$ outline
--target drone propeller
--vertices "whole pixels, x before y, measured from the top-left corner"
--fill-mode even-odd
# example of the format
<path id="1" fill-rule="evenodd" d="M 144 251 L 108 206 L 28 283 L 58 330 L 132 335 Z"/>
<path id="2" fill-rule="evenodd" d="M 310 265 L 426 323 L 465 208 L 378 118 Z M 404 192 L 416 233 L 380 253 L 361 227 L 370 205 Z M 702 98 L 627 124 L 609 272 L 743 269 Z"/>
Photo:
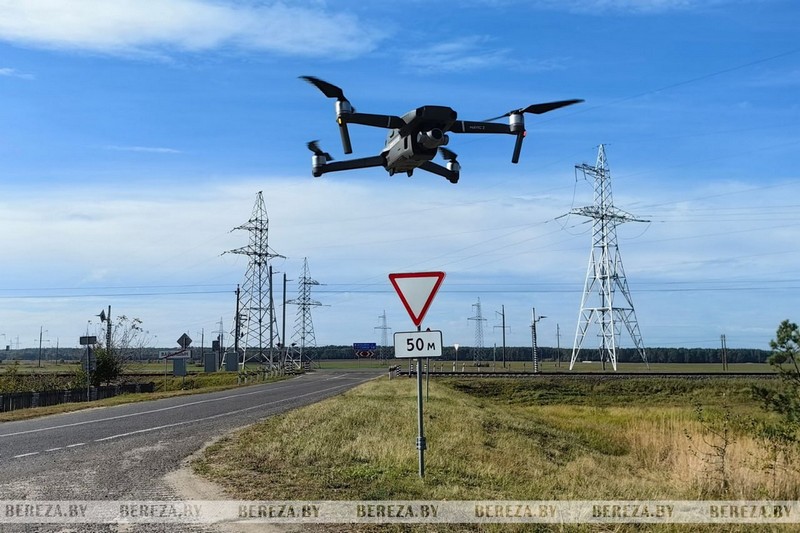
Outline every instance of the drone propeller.
<path id="1" fill-rule="evenodd" d="M 500 116 L 485 120 L 485 122 L 491 122 L 505 117 L 509 117 L 510 132 L 516 134 L 516 139 L 514 149 L 512 156 L 512 163 L 518 163 L 521 151 L 522 145 L 526 132 L 524 125 L 524 113 L 541 114 L 563 107 L 583 102 L 582 98 L 566 100 L 545 103 L 533 104 L 526 107 L 510 111 Z"/>
<path id="2" fill-rule="evenodd" d="M 315 140 L 307 143 L 308 149 L 312 151 L 316 156 L 324 158 L 326 163 L 335 159 L 328 153 L 321 150 L 318 144 L 319 140 Z"/>
<path id="3" fill-rule="evenodd" d="M 335 98 L 339 101 L 347 101 L 342 89 L 321 79 L 311 76 L 300 76 L 300 78 L 305 80 L 319 89 L 326 97 Z"/>
<path id="4" fill-rule="evenodd" d="M 455 162 L 457 157 L 457 154 L 456 154 L 452 151 L 444 147 L 439 147 L 439 150 L 442 156 L 446 161 Z"/>
<path id="5" fill-rule="evenodd" d="M 352 148 L 349 133 L 347 126 L 346 119 L 343 119 L 343 115 L 354 113 L 355 109 L 345 96 L 342 89 L 321 79 L 311 76 L 300 76 L 300 78 L 315 86 L 328 98 L 336 98 L 336 104 L 337 122 L 339 126 L 344 152 L 346 154 L 352 153 Z"/>
<path id="6" fill-rule="evenodd" d="M 585 100 L 579 99 L 572 99 L 568 100 L 558 101 L 546 103 L 533 104 L 525 108 L 516 109 L 499 116 L 485 120 L 485 122 L 490 122 L 516 114 L 530 113 L 535 114 L 541 114 L 563 107 L 583 102 Z"/>
<path id="7" fill-rule="evenodd" d="M 457 154 L 450 150 L 444 147 L 439 147 L 439 150 L 442 156 L 447 162 L 446 168 L 454 174 L 446 178 L 453 183 L 457 183 L 459 174 L 461 167 L 457 160 Z"/>

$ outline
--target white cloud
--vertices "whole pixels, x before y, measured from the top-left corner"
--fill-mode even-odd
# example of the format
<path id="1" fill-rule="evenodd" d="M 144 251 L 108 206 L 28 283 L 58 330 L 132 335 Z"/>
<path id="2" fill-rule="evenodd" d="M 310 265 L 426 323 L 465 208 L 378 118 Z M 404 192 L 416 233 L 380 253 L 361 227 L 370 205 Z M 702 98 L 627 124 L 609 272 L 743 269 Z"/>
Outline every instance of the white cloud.
<path id="1" fill-rule="evenodd" d="M 362 25 L 355 16 L 327 12 L 320 8 L 292 7 L 279 3 L 259 5 L 201 0 L 42 0 L 0 0 L 0 39 L 18 44 L 39 47 L 88 51 L 109 54 L 157 55 L 174 50 L 197 52 L 228 46 L 286 54 L 309 56 L 352 56 L 371 51 L 378 35 Z"/>
<path id="2" fill-rule="evenodd" d="M 0 76 L 17 78 L 30 80 L 35 78 L 30 74 L 20 72 L 15 69 L 5 67 L 7 68 L 0 68 Z"/>
<path id="3" fill-rule="evenodd" d="M 492 47 L 493 39 L 486 36 L 478 36 L 437 43 L 427 48 L 419 48 L 406 54 L 404 61 L 407 66 L 416 69 L 428 70 L 442 72 L 464 72 L 490 68 L 497 69 L 510 69 L 533 72 L 551 70 L 562 68 L 558 60 L 552 59 L 538 61 L 518 57 L 512 48 Z"/>
<path id="4" fill-rule="evenodd" d="M 178 154 L 182 153 L 181 151 L 176 149 L 165 147 L 132 146 L 110 145 L 104 147 L 109 150 L 123 151 L 164 154 Z"/>
<path id="5" fill-rule="evenodd" d="M 533 6 L 561 11 L 568 11 L 588 13 L 625 12 L 643 14 L 653 14 L 676 11 L 703 9 L 734 3 L 739 3 L 744 0 L 538 0 Z"/>

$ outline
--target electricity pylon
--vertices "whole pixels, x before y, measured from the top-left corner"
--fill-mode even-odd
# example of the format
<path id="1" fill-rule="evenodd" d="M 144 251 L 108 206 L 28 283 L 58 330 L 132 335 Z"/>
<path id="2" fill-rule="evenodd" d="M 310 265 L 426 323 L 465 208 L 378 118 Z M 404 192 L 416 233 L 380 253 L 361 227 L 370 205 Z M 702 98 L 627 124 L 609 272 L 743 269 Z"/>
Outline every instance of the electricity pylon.
<path id="1" fill-rule="evenodd" d="M 301 368 L 304 362 L 311 362 L 306 351 L 305 347 L 315 347 L 316 343 L 311 312 L 312 307 L 322 306 L 320 302 L 311 299 L 311 287 L 321 284 L 310 277 L 310 272 L 307 258 L 304 258 L 303 273 L 298 282 L 298 298 L 286 302 L 297 306 L 297 313 L 294 332 L 291 345 L 286 351 L 285 367 Z"/>
<path id="2" fill-rule="evenodd" d="M 239 296 L 234 324 L 234 333 L 238 346 L 238 357 L 242 369 L 249 362 L 265 365 L 271 368 L 276 365 L 275 357 L 276 347 L 280 342 L 278 331 L 273 297 L 271 259 L 283 256 L 276 253 L 268 246 L 268 237 L 269 221 L 261 190 L 257 194 L 251 217 L 246 223 L 233 229 L 249 231 L 249 245 L 225 252 L 246 255 L 249 259 L 248 266 Z"/>
<path id="3" fill-rule="evenodd" d="M 379 354 L 379 359 L 382 363 L 386 358 L 384 351 L 388 344 L 388 331 L 392 329 L 387 324 L 387 318 L 385 310 L 384 310 L 382 315 L 377 316 L 382 320 L 380 327 L 379 325 L 373 328 L 381 330 L 381 338 L 380 345 L 378 350 Z"/>
<path id="4" fill-rule="evenodd" d="M 479 297 L 477 303 L 472 305 L 475 309 L 475 316 L 467 318 L 470 320 L 474 320 L 475 322 L 474 360 L 475 366 L 478 366 L 484 346 L 483 333 L 483 323 L 487 320 L 482 315 L 480 298 Z"/>
<path id="5" fill-rule="evenodd" d="M 598 151 L 597 161 L 594 167 L 585 164 L 576 166 L 576 171 L 582 171 L 585 179 L 594 178 L 594 205 L 573 209 L 570 213 L 593 218 L 592 246 L 569 369 L 573 369 L 589 326 L 594 322 L 599 324 L 600 357 L 604 367 L 607 360 L 611 362 L 613 369 L 617 370 L 617 350 L 621 324 L 625 326 L 642 360 L 647 364 L 647 360 L 617 241 L 616 226 L 626 222 L 647 222 L 613 206 L 610 172 L 602 143 Z M 616 290 L 622 294 L 623 302 L 614 301 Z"/>

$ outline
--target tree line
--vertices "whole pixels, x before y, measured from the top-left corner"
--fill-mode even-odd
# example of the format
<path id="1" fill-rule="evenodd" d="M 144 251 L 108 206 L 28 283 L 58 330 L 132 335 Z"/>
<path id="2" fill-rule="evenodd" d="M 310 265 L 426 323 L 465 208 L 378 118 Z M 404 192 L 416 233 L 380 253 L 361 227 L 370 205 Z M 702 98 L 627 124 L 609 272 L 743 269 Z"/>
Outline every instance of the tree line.
<path id="1" fill-rule="evenodd" d="M 655 347 L 645 349 L 648 362 L 653 363 L 721 363 L 723 350 L 706 348 L 677 348 Z M 505 353 L 505 361 L 531 361 L 533 355 L 531 347 L 481 348 L 462 346 L 457 350 L 457 359 L 465 361 L 502 361 Z M 770 350 L 727 348 L 727 363 L 766 363 L 771 354 Z M 323 346 L 305 349 L 314 359 L 352 359 L 356 357 L 352 346 Z M 540 361 L 569 361 L 572 349 L 549 347 L 537 347 L 537 355 Z M 617 361 L 622 362 L 642 362 L 638 352 L 632 348 L 617 349 Z M 600 361 L 599 350 L 581 349 L 580 359 L 587 361 Z M 373 358 L 393 358 L 393 347 L 379 347 L 375 350 Z M 456 360 L 456 350 L 451 346 L 444 346 L 442 360 Z"/>

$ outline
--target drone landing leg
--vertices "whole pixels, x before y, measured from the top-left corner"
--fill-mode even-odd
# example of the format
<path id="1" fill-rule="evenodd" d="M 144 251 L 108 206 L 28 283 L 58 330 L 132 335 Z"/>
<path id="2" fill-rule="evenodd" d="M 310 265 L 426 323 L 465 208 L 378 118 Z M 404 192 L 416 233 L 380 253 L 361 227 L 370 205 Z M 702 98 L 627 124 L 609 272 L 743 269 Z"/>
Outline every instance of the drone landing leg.
<path id="1" fill-rule="evenodd" d="M 460 173 L 449 170 L 447 168 L 432 162 L 428 161 L 419 166 L 419 168 L 440 176 L 445 178 L 453 184 L 457 183 L 459 179 Z"/>

